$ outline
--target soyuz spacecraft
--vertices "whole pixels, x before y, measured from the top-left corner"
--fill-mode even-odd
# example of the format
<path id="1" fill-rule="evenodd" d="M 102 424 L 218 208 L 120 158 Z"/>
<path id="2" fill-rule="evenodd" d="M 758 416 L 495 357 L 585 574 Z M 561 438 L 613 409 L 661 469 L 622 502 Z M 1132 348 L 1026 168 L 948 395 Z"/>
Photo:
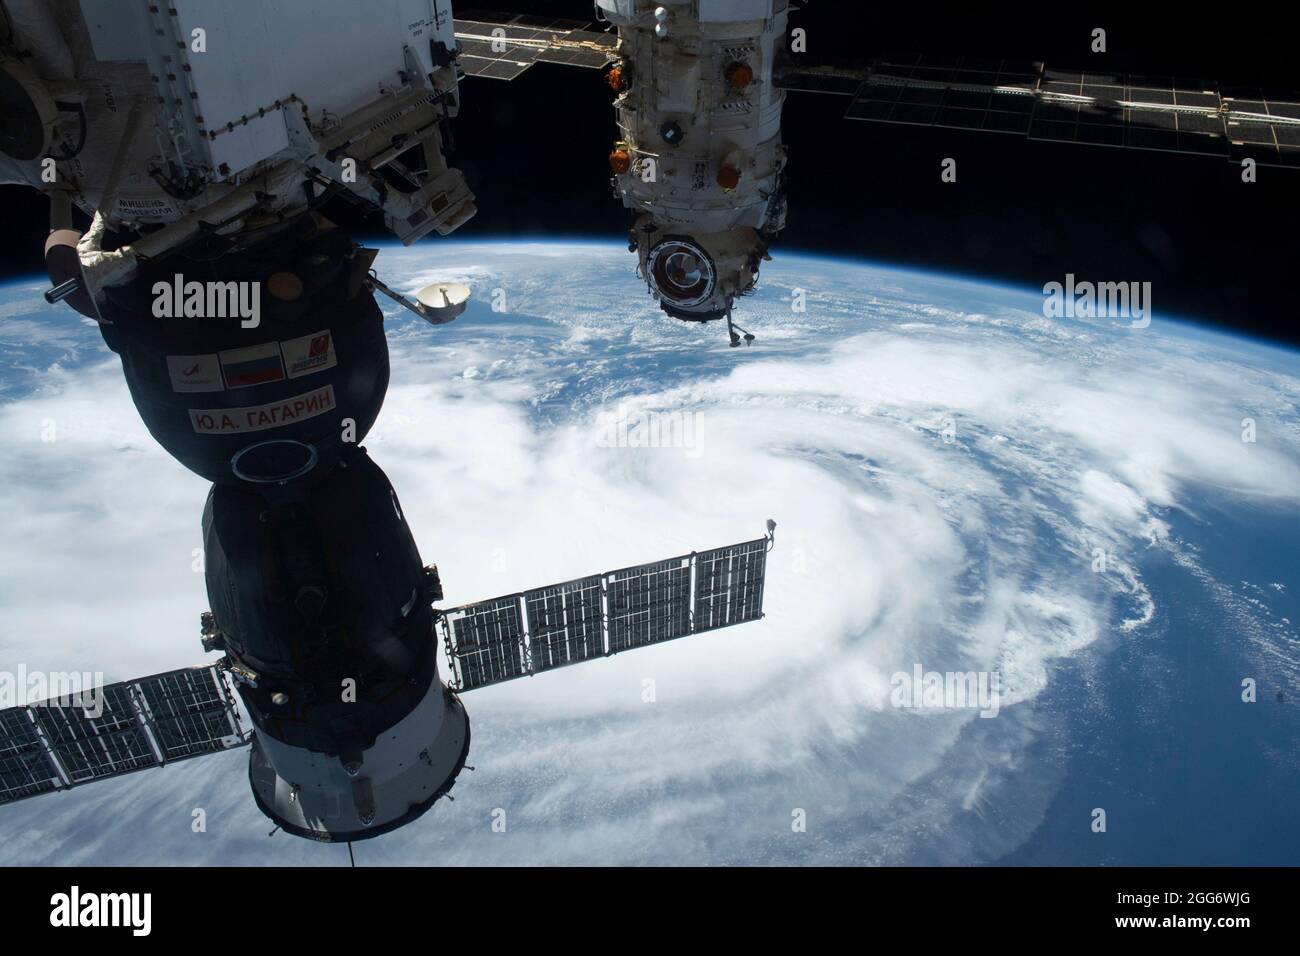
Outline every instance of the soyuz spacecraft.
<path id="1" fill-rule="evenodd" d="M 448 125 L 459 109 L 457 45 L 446 0 L 369 0 L 360 19 L 353 1 L 215 3 L 204 0 L 4 0 L 0 5 L 0 180 L 29 184 L 50 195 L 49 302 L 62 301 L 94 321 L 121 363 L 134 404 L 153 437 L 183 465 L 212 482 L 202 520 L 209 611 L 201 615 L 201 644 L 220 661 L 0 710 L 0 804 L 249 744 L 248 778 L 257 806 L 285 832 L 330 843 L 377 837 L 417 818 L 452 787 L 467 758 L 471 734 L 461 692 L 761 617 L 765 566 L 774 523 L 763 537 L 447 609 L 436 566 L 424 566 L 392 485 L 359 444 L 379 414 L 390 374 L 378 291 L 437 325 L 457 317 L 469 293 L 462 285 L 430 286 L 411 298 L 387 286 L 372 269 L 376 253 L 360 247 L 319 213 L 322 202 L 340 196 L 376 213 L 403 242 L 459 229 L 476 211 L 462 174 L 447 164 Z M 437 664 L 440 640 L 451 672 L 444 683 Z M 74 227 L 74 206 L 91 219 L 85 232 Z"/>

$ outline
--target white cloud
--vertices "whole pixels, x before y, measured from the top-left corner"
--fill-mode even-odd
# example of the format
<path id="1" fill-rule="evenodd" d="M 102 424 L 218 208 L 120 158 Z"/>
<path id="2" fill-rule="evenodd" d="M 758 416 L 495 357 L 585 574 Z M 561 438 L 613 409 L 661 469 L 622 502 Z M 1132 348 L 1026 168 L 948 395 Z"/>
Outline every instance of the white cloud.
<path id="1" fill-rule="evenodd" d="M 675 862 L 784 859 L 855 862 L 985 860 L 1012 849 L 1044 814 L 1056 783 L 1052 769 L 1028 766 L 1028 744 L 1052 719 L 1016 705 L 1050 687 L 1052 665 L 1132 621 L 1150 619 L 1140 552 L 1165 541 L 1165 509 L 1194 504 L 1193 488 L 1291 508 L 1300 494 L 1298 441 L 1284 423 L 1297 378 L 1230 351 L 1159 334 L 1053 322 L 1005 304 L 1014 294 L 790 257 L 771 267 L 743 322 L 760 336 L 752 350 L 728 350 L 718 329 L 676 326 L 658 314 L 621 253 L 589 246 L 506 251 L 447 244 L 383 253 L 381 275 L 406 287 L 458 276 L 475 283 L 476 304 L 454 326 L 435 330 L 392 311 L 393 387 L 367 448 L 393 481 L 426 561 L 438 561 L 452 603 L 757 536 L 769 515 L 779 522 L 763 621 L 467 694 L 477 767 L 425 821 L 357 851 L 372 862 Z M 0 662 L 139 674 L 198 660 L 197 612 L 206 606 L 201 578 L 190 570 L 205 486 L 149 443 L 112 361 L 42 374 L 38 391 L 0 406 L 0 507 L 15 517 L 1 546 Z M 268 827 L 247 798 L 240 754 L 156 772 L 3 809 L 0 826 L 32 829 L 0 850 L 0 862 L 147 860 L 311 863 L 333 860 L 328 849 L 280 836 L 272 856 L 259 838 Z M 1001 716 L 903 714 L 889 706 L 890 675 L 919 663 L 931 670 L 999 670 L 1004 680 Z M 623 406 L 700 414 L 700 448 L 601 448 L 597 415 Z M 95 421 L 78 442 L 41 444 L 39 421 Z M 65 826 L 108 813 L 124 835 L 148 825 L 153 841 Z M 189 834 L 189 806 L 206 801 L 222 810 L 206 837 Z M 791 808 L 805 807 L 815 824 L 803 843 L 789 829 Z M 810 288 L 808 314 L 787 313 L 786 287 Z M 514 308 L 499 316 L 484 304 L 491 288 L 505 288 Z M 1243 445 L 1237 421 L 1259 416 L 1261 441 Z M 490 810 L 509 812 L 509 839 L 488 832 Z M 1116 554 L 1111 574 L 1091 572 L 1095 546 Z M 1015 826 L 980 829 L 990 807 Z M 655 680 L 657 702 L 641 702 L 645 677 Z"/>

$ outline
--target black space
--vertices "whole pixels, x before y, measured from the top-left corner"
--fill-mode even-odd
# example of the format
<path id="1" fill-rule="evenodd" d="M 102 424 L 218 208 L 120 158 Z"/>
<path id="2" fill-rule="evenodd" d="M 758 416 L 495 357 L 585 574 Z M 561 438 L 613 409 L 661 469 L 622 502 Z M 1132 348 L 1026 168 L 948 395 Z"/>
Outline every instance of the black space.
<path id="1" fill-rule="evenodd" d="M 815 250 L 1037 287 L 1073 272 L 1079 279 L 1151 281 L 1156 312 L 1206 321 L 1277 339 L 1300 342 L 1293 311 L 1300 171 L 1260 167 L 1257 183 L 1244 184 L 1238 166 L 1219 159 L 1033 142 L 1019 137 L 843 121 L 844 99 L 793 93 L 784 110 L 784 136 L 790 152 L 788 225 L 773 250 Z M 790 22 L 807 30 L 810 60 L 834 57 L 864 60 L 888 50 L 1040 59 L 1057 68 L 1204 77 L 1222 82 L 1296 90 L 1294 32 L 1253 7 L 1244 17 L 1169 5 L 1143 12 L 1119 4 L 1081 8 L 985 6 L 980 10 L 911 3 L 886 11 L 873 4 L 809 0 Z M 629 218 L 610 191 L 607 155 L 615 133 L 609 93 L 596 72 L 541 64 L 513 83 L 468 79 L 463 86 L 463 112 L 455 124 L 455 163 L 465 171 L 478 198 L 479 214 L 455 238 L 572 235 L 624 238 Z M 0 187 L 5 216 L 3 273 L 39 272 L 47 212 L 43 198 L 20 187 Z M 487 2 L 475 5 L 590 20 L 591 2 Z M 1090 53 L 1091 29 L 1106 28 L 1109 53 Z M 958 182 L 940 182 L 940 160 L 957 159 Z M 363 234 L 381 235 L 372 224 L 349 221 L 346 210 L 331 210 Z"/>

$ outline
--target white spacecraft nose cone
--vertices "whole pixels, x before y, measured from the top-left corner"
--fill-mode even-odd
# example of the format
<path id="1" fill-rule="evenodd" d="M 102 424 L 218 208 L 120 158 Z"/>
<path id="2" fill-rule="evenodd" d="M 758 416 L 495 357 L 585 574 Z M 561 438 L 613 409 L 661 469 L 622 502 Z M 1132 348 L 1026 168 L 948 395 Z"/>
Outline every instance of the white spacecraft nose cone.
<path id="1" fill-rule="evenodd" d="M 466 307 L 471 291 L 466 285 L 459 283 L 436 283 L 424 287 L 417 292 L 415 298 L 423 308 L 433 318 L 446 321 L 460 315 Z"/>

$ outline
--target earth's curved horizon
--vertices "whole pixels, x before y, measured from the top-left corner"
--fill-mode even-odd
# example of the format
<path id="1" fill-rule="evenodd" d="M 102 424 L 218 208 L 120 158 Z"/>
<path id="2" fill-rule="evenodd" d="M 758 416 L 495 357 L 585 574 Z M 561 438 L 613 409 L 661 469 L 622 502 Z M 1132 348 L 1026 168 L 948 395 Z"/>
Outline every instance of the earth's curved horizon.
<path id="1" fill-rule="evenodd" d="M 778 521 L 765 620 L 467 694 L 474 770 L 420 822 L 357 847 L 359 863 L 1294 864 L 1300 857 L 1300 824 L 1291 805 L 1300 783 L 1300 351 L 1163 316 L 1140 330 L 1120 320 L 1045 318 L 1039 291 L 778 249 L 736 319 L 758 337 L 752 348 L 729 349 L 720 325 L 690 326 L 663 317 L 616 242 L 480 240 L 380 246 L 379 276 L 406 292 L 436 279 L 468 282 L 471 307 L 452 325 L 434 329 L 385 300 L 393 372 L 387 402 L 365 446 L 392 480 L 425 560 L 439 563 L 450 604 L 759 535 L 766 517 Z M 43 276 L 0 286 L 1 500 L 9 525 L 0 547 L 0 670 L 101 671 L 109 682 L 203 661 L 195 624 L 207 601 L 195 561 L 205 484 L 155 446 L 133 409 L 118 363 L 88 320 L 42 301 Z M 276 835 L 252 803 L 241 750 L 0 807 L 0 864 L 340 864 L 347 850 Z M 915 671 L 997 674 L 997 712 L 900 705 L 898 676 Z M 608 439 L 610 421 L 645 424 L 652 415 L 688 421 L 689 440 L 658 447 Z M 192 832 L 194 809 L 205 810 L 206 831 Z"/>

